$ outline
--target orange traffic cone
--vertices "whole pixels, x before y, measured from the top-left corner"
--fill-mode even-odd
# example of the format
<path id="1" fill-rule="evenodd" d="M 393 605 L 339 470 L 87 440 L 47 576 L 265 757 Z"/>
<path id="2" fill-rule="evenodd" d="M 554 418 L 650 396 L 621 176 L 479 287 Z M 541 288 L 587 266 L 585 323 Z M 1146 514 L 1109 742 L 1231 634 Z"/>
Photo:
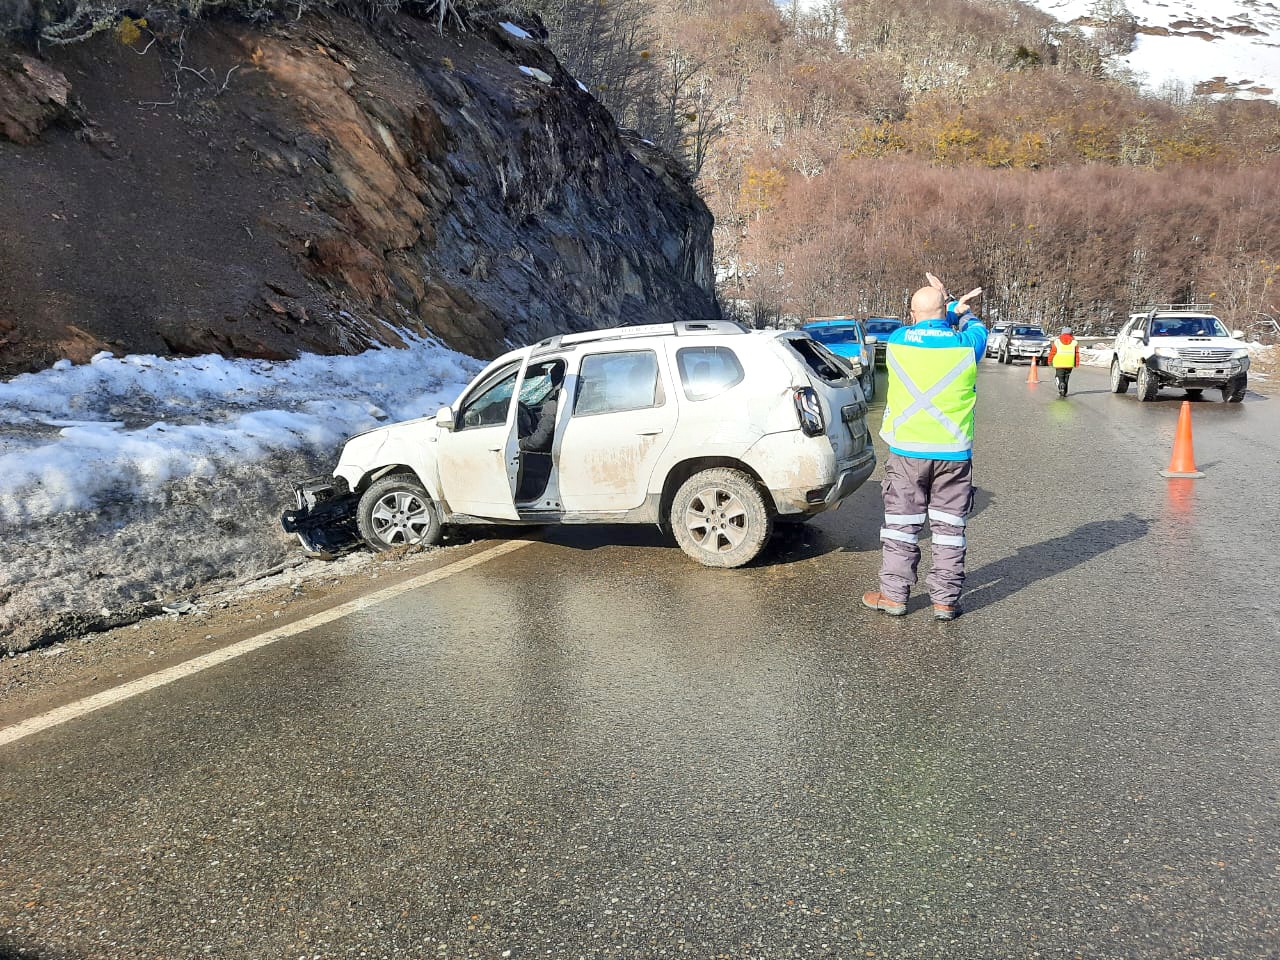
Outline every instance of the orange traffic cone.
<path id="1" fill-rule="evenodd" d="M 1038 357 L 1033 356 L 1026 383 L 1033 385 L 1037 385 L 1039 382 L 1038 369 Z"/>
<path id="2" fill-rule="evenodd" d="M 1167 468 L 1159 473 L 1165 478 L 1202 478 L 1206 475 L 1197 469 L 1194 459 L 1193 448 L 1191 406 L 1188 401 L 1182 401 L 1171 459 Z"/>

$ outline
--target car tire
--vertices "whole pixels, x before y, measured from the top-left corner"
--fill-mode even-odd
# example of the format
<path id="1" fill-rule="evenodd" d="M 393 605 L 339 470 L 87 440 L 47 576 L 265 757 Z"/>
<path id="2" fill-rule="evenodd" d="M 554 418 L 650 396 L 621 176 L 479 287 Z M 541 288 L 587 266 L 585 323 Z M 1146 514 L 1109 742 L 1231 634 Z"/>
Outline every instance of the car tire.
<path id="1" fill-rule="evenodd" d="M 874 400 L 876 387 L 874 367 L 864 377 L 862 383 L 864 398 L 868 403 Z"/>
<path id="2" fill-rule="evenodd" d="M 1247 391 L 1247 374 L 1242 374 L 1228 381 L 1221 389 L 1223 402 L 1238 403 L 1242 402 Z"/>
<path id="3" fill-rule="evenodd" d="M 1125 394 L 1128 390 L 1129 384 L 1129 380 L 1123 373 L 1120 367 L 1118 360 L 1113 360 L 1111 367 L 1110 389 L 1113 394 Z"/>
<path id="4" fill-rule="evenodd" d="M 741 567 L 758 555 L 771 536 L 774 518 L 762 492 L 751 477 L 738 469 L 718 467 L 704 470 L 692 476 L 681 485 L 673 498 L 668 517 L 668 522 L 678 544 L 687 555 L 706 566 L 725 568 Z"/>
<path id="5" fill-rule="evenodd" d="M 438 509 L 425 489 L 412 475 L 400 473 L 384 477 L 372 484 L 361 496 L 356 512 L 358 529 L 365 542 L 376 552 L 382 552 L 398 546 L 415 545 L 432 545 L 439 542 L 442 532 Z"/>
<path id="6" fill-rule="evenodd" d="M 1139 368 L 1136 380 L 1137 398 L 1141 403 L 1154 400 L 1159 390 L 1159 383 L 1147 365 L 1143 364 Z"/>
<path id="7" fill-rule="evenodd" d="M 1002 348 L 999 352 L 997 359 L 998 363 L 1007 365 L 1011 362 L 1007 351 Z"/>

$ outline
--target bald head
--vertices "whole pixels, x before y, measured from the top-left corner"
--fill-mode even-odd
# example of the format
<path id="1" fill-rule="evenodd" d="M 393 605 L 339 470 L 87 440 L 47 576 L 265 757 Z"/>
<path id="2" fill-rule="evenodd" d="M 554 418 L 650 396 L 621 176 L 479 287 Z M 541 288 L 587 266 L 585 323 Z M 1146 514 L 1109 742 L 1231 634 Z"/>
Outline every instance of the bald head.
<path id="1" fill-rule="evenodd" d="M 920 321 L 932 319 L 941 319 L 944 315 L 946 301 L 943 292 L 931 286 L 927 286 L 917 290 L 911 300 L 911 309 L 914 321 Z"/>

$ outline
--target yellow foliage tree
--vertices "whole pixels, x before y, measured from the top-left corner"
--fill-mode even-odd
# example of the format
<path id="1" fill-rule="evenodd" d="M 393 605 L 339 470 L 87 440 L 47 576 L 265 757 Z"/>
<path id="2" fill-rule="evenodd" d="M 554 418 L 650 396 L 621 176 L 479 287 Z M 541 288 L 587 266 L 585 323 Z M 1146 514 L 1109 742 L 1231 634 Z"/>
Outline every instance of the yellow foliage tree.
<path id="1" fill-rule="evenodd" d="M 776 207 L 785 184 L 785 175 L 775 167 L 759 168 L 749 165 L 745 171 L 745 177 L 740 189 L 738 204 L 740 212 L 747 216 L 755 217 Z"/>
<path id="2" fill-rule="evenodd" d="M 966 125 L 962 119 L 954 119 L 945 123 L 934 139 L 934 158 L 937 163 L 952 164 L 964 162 L 972 157 L 975 145 L 980 141 L 980 132 Z"/>

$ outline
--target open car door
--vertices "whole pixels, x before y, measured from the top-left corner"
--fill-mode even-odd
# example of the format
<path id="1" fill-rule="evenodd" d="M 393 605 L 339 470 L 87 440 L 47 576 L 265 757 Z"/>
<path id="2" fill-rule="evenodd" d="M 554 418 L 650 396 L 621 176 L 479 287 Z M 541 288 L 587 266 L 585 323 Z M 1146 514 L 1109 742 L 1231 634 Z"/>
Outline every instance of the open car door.
<path id="1" fill-rule="evenodd" d="M 454 411 L 454 428 L 440 430 L 438 460 L 441 494 L 452 512 L 493 519 L 519 519 L 515 504 L 515 486 L 519 463 L 517 428 L 518 410 L 515 399 L 524 368 L 524 361 L 516 361 L 495 371 L 475 384 L 458 403 Z"/>

